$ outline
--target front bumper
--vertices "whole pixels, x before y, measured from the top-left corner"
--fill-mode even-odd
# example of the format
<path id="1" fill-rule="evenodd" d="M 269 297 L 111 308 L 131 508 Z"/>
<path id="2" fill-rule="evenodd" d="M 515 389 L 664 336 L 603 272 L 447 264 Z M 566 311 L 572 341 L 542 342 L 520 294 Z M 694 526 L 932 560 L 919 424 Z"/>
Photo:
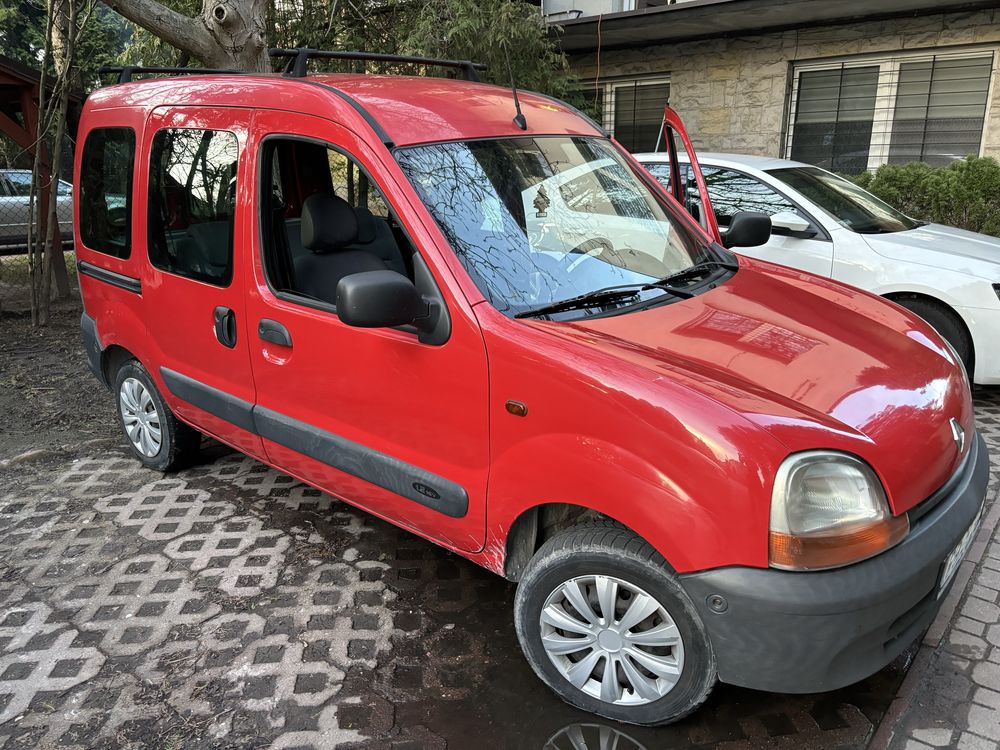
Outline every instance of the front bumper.
<path id="1" fill-rule="evenodd" d="M 985 442 L 978 433 L 960 470 L 936 496 L 911 511 L 911 531 L 904 541 L 879 556 L 839 569 L 811 572 L 785 572 L 780 570 L 732 567 L 685 575 L 680 578 L 707 628 L 717 658 L 719 677 L 724 682 L 756 689 L 789 693 L 810 693 L 836 689 L 864 679 L 892 661 L 931 624 L 951 583 L 938 590 L 944 560 L 960 541 L 983 507 L 989 476 L 989 457 Z"/>

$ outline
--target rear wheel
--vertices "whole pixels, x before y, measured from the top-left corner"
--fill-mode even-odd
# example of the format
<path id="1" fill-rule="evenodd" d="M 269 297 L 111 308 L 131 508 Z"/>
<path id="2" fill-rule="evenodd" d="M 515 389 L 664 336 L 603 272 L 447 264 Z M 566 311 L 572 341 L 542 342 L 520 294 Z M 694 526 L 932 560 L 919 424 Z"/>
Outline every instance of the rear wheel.
<path id="1" fill-rule="evenodd" d="M 515 598 L 515 623 L 523 651 L 538 676 L 566 702 L 610 719 L 638 724 L 657 725 L 675 722 L 695 710 L 708 696 L 716 680 L 716 663 L 706 631 L 686 594 L 674 578 L 665 560 L 647 543 L 623 527 L 597 525 L 572 528 L 547 541 L 527 565 Z"/>
<path id="2" fill-rule="evenodd" d="M 163 400 L 148 373 L 138 360 L 127 360 L 118 370 L 115 379 L 115 392 L 117 396 L 117 411 L 120 425 L 133 453 L 146 467 L 164 472 L 178 469 L 190 463 L 197 456 L 201 437 L 197 431 L 176 419 Z"/>
<path id="3" fill-rule="evenodd" d="M 906 308 L 926 321 L 953 347 L 961 360 L 971 382 L 973 377 L 974 355 L 971 339 L 964 325 L 958 315 L 943 305 L 917 297 L 905 297 L 896 300 L 898 304 Z"/>

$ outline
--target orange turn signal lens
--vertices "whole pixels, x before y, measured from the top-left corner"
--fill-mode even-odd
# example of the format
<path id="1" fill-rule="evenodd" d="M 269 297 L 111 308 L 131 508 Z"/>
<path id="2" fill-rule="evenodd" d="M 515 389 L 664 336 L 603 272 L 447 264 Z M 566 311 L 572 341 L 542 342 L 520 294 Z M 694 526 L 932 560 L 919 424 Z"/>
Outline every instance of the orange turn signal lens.
<path id="1" fill-rule="evenodd" d="M 771 530 L 769 537 L 769 557 L 771 567 L 790 570 L 815 570 L 843 566 L 869 558 L 891 548 L 904 539 L 909 531 L 909 521 L 906 515 L 895 517 L 890 516 L 876 521 L 840 526 L 826 531 L 795 535 Z"/>

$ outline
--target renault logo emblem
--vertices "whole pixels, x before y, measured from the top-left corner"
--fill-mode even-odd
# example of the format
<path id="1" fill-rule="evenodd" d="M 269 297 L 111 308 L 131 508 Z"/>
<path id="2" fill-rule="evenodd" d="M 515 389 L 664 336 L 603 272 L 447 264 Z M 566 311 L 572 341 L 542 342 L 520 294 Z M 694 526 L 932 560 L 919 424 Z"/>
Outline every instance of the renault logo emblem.
<path id="1" fill-rule="evenodd" d="M 964 450 L 965 442 L 965 432 L 959 423 L 956 418 L 951 418 L 950 423 L 954 440 L 958 448 L 958 452 L 961 454 Z"/>

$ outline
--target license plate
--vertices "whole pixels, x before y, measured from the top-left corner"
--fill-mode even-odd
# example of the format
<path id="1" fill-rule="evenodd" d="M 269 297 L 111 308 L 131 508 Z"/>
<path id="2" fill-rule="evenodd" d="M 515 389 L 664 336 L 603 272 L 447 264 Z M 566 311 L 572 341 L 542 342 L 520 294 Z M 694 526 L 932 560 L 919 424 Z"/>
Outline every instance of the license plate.
<path id="1" fill-rule="evenodd" d="M 983 507 L 979 512 L 955 548 L 949 554 L 943 564 L 938 591 L 939 598 L 950 584 L 962 562 L 965 558 L 978 532 L 983 514 Z"/>

